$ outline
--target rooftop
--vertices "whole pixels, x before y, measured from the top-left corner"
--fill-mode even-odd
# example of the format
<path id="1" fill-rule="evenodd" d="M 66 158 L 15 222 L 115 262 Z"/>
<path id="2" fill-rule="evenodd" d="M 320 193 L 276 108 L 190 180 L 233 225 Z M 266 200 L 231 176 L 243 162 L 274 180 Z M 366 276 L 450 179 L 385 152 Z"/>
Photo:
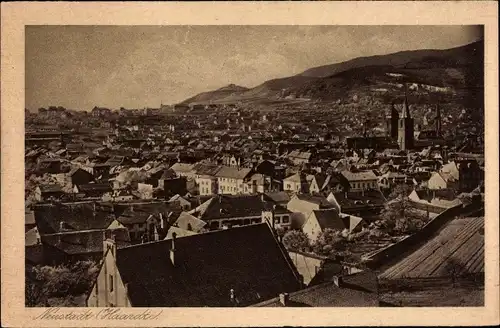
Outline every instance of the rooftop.
<path id="1" fill-rule="evenodd" d="M 292 292 L 300 288 L 297 274 L 285 251 L 280 246 L 266 223 L 183 237 L 175 239 L 175 264 L 171 262 L 170 253 L 173 241 L 167 240 L 118 249 L 116 256 L 117 267 L 124 283 L 128 285 L 128 293 L 132 306 L 155 307 L 167 307 L 176 306 L 193 307 L 216 306 L 220 307 L 245 306 L 274 297 L 283 291 Z M 233 298 L 230 297 L 233 289 Z"/>

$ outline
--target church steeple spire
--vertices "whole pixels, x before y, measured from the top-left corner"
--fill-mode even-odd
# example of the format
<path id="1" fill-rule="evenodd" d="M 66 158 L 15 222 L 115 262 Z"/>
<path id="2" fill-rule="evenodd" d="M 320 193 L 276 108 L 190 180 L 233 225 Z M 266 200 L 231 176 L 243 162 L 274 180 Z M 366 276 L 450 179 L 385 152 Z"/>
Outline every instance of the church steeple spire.
<path id="1" fill-rule="evenodd" d="M 438 103 L 436 106 L 436 120 L 435 118 L 436 126 L 436 135 L 439 136 L 441 135 L 441 116 L 440 107 Z"/>
<path id="2" fill-rule="evenodd" d="M 410 113 L 408 101 L 407 90 L 407 86 L 405 82 L 405 97 L 403 107 L 403 111 L 402 115 L 399 120 L 398 129 L 398 143 L 401 150 L 407 150 L 413 148 L 414 134 L 414 123 Z"/>
<path id="3" fill-rule="evenodd" d="M 411 114 L 409 109 L 408 98 L 408 94 L 407 96 L 408 90 L 406 82 L 405 84 L 405 95 L 403 109 L 402 118 L 411 118 Z"/>

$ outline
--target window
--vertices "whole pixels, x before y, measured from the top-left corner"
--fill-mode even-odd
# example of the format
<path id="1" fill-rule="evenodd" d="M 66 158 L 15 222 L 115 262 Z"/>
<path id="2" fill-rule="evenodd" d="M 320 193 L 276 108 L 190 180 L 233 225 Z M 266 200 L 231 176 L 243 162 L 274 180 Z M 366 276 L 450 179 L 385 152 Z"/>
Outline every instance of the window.
<path id="1" fill-rule="evenodd" d="M 283 216 L 283 223 L 289 223 L 289 216 L 287 215 L 285 216 Z"/>
<path id="2" fill-rule="evenodd" d="M 112 276 L 110 273 L 109 278 L 109 282 L 110 286 L 109 288 L 110 292 L 113 292 L 114 288 L 113 274 Z"/>

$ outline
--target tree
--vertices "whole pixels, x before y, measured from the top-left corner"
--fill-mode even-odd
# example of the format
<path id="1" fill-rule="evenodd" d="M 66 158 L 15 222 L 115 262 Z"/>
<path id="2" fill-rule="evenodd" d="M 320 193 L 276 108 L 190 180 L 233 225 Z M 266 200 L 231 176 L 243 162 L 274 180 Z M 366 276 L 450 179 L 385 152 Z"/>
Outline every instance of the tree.
<path id="1" fill-rule="evenodd" d="M 317 254 L 326 256 L 345 255 L 348 241 L 345 234 L 340 231 L 328 228 L 322 231 L 318 237 L 314 245 L 314 250 Z"/>
<path id="2" fill-rule="evenodd" d="M 420 229 L 426 223 L 426 216 L 418 212 L 412 205 L 408 197 L 409 193 L 411 192 L 411 188 L 405 185 L 397 185 L 389 197 L 390 201 L 385 206 L 381 213 L 380 218 L 379 227 L 390 234 L 405 234 L 412 233 Z"/>
<path id="3" fill-rule="evenodd" d="M 299 251 L 306 249 L 309 247 L 310 243 L 308 236 L 304 232 L 297 230 L 291 230 L 286 233 L 283 237 L 283 243 L 287 249 Z"/>
<path id="4" fill-rule="evenodd" d="M 27 306 L 46 306 L 51 299 L 59 304 L 72 304 L 71 299 L 77 296 L 87 293 L 91 289 L 99 270 L 97 263 L 93 261 L 79 261 L 75 263 L 56 266 L 43 266 L 39 265 L 27 270 L 26 277 L 25 301 Z"/>

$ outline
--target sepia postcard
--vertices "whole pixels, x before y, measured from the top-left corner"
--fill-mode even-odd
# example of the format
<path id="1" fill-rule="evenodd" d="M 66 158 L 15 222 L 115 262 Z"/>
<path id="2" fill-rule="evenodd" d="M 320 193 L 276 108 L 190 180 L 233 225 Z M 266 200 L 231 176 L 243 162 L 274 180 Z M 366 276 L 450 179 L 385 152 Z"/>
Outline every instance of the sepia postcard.
<path id="1" fill-rule="evenodd" d="M 14 327 L 343 326 L 490 325 L 499 324 L 498 105 L 498 4 L 492 1 L 461 2 L 341 2 L 10 3 L 2 5 L 1 129 L 2 153 L 2 324 Z"/>

